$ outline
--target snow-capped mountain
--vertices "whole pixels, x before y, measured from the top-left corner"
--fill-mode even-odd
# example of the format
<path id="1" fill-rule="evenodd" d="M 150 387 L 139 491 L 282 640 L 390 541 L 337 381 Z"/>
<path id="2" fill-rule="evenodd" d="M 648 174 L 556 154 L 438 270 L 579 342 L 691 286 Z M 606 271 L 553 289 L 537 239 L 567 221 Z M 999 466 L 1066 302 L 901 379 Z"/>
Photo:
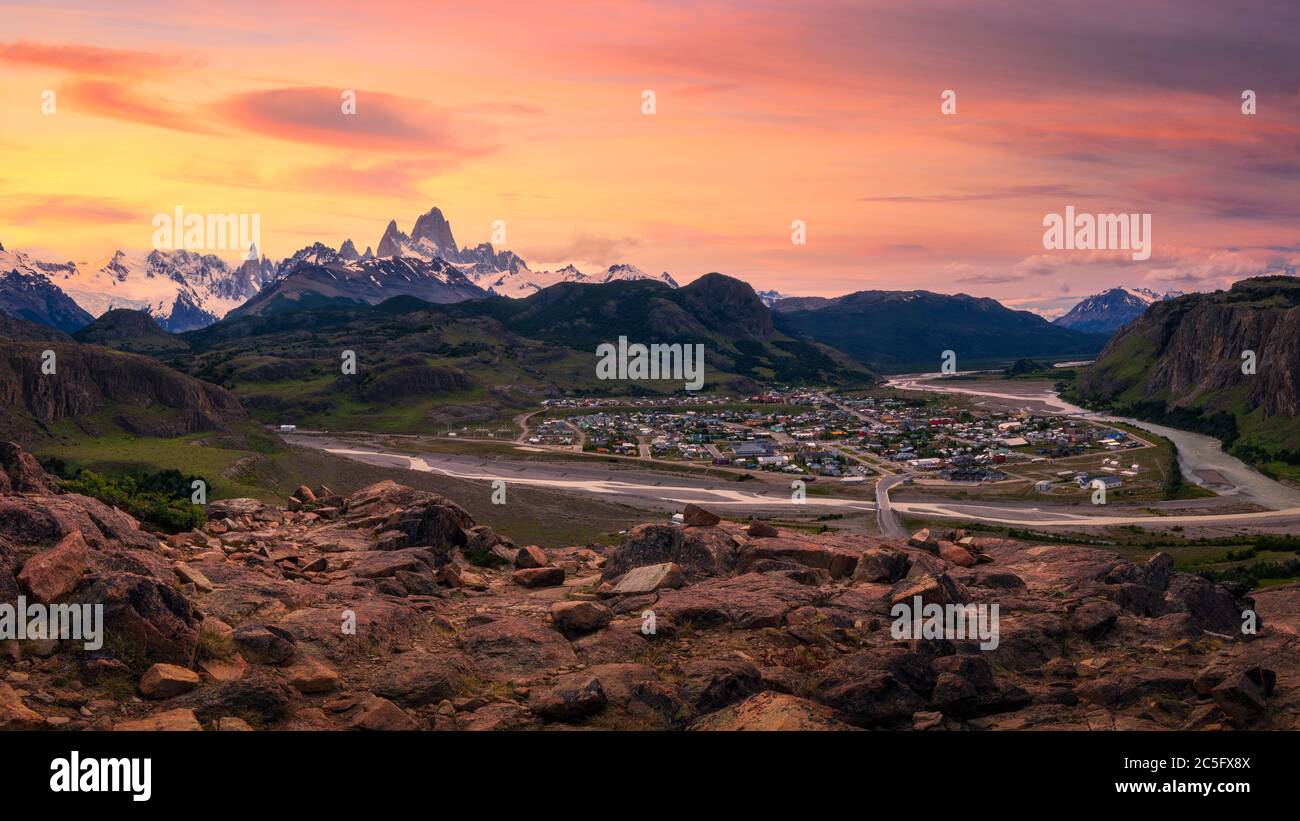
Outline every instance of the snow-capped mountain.
<path id="1" fill-rule="evenodd" d="M 1148 306 L 1155 302 L 1171 299 L 1183 294 L 1179 291 L 1168 291 L 1163 294 L 1144 288 L 1116 287 L 1101 293 L 1087 297 L 1075 305 L 1069 312 L 1054 320 L 1054 324 L 1088 333 L 1112 333 L 1144 313 Z"/>
<path id="2" fill-rule="evenodd" d="M 376 304 L 398 296 L 412 296 L 432 303 L 450 303 L 487 296 L 486 292 L 467 277 L 461 267 L 437 257 L 428 259 L 412 256 L 375 257 L 370 251 L 358 256 L 349 240 L 337 251 L 319 242 L 301 250 L 279 264 L 275 281 L 230 313 L 231 317 L 250 315 L 264 316 L 300 308 L 332 304 Z"/>
<path id="3" fill-rule="evenodd" d="M 74 266 L 70 263 L 51 264 L 36 260 L 23 253 L 6 251 L 0 244 L 0 313 L 16 318 L 45 325 L 66 332 L 77 330 L 92 321 L 93 317 L 55 284 L 51 277 Z"/>
<path id="4" fill-rule="evenodd" d="M 756 294 L 765 305 L 770 308 L 775 303 L 781 300 L 789 298 L 789 295 L 782 294 L 775 290 L 756 290 Z"/>
<path id="5" fill-rule="evenodd" d="M 260 291 L 274 276 L 270 260 L 256 258 L 255 247 L 249 259 L 234 267 L 216 255 L 195 253 L 187 250 L 135 252 L 117 251 L 106 260 L 64 272 L 56 281 L 77 303 L 97 317 L 116 307 L 148 311 L 163 329 L 174 333 L 210 325 Z"/>
<path id="6" fill-rule="evenodd" d="M 455 265 L 476 285 L 495 295 L 522 298 L 559 282 L 603 283 L 621 279 L 656 279 L 674 288 L 679 286 L 667 272 L 654 277 L 633 265 L 619 263 L 598 274 L 586 274 L 570 264 L 554 271 L 533 272 L 521 257 L 506 249 L 497 250 L 489 243 L 463 248 L 457 245 L 450 225 L 439 208 L 435 207 L 417 219 L 410 235 L 400 231 L 395 220 L 390 221 L 375 250 L 375 256 L 411 258 L 429 261 L 440 259 Z"/>

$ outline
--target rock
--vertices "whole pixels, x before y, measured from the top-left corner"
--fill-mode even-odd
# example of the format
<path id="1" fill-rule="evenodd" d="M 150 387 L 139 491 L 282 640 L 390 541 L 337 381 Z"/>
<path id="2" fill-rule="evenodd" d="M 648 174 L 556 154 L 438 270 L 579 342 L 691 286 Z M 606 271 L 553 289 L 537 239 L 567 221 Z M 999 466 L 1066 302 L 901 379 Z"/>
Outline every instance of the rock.
<path id="1" fill-rule="evenodd" d="M 828 708 L 809 700 L 792 695 L 770 692 L 761 692 L 696 721 L 689 726 L 690 731 L 809 731 L 854 730 L 852 726 L 838 720 Z"/>
<path id="2" fill-rule="evenodd" d="M 40 552 L 28 559 L 17 576 L 17 581 L 28 594 L 41 603 L 48 603 L 58 600 L 76 588 L 89 563 L 88 547 L 80 530 L 70 533 L 48 550 Z"/>
<path id="3" fill-rule="evenodd" d="M 198 643 L 197 621 L 191 603 L 177 590 L 153 578 L 132 573 L 111 571 L 100 575 L 81 587 L 77 595 L 79 601 L 104 604 L 104 635 L 112 636 L 150 661 L 160 661 L 187 667 L 192 666 Z"/>
<path id="4" fill-rule="evenodd" d="M 679 557 L 684 539 L 682 529 L 671 525 L 645 524 L 631 528 L 610 555 L 603 570 L 602 578 L 609 580 L 622 576 L 636 567 L 674 562 Z"/>
<path id="5" fill-rule="evenodd" d="M 201 731 L 202 727 L 192 709 L 178 708 L 149 716 L 141 719 L 119 722 L 112 727 L 113 731 Z"/>
<path id="6" fill-rule="evenodd" d="M 40 728 L 45 725 L 44 717 L 24 705 L 21 699 L 8 683 L 0 683 L 0 731 L 15 730 L 31 730 Z"/>
<path id="7" fill-rule="evenodd" d="M 219 731 L 253 731 L 253 729 L 245 720 L 235 717 L 225 717 L 217 719 L 216 728 Z"/>
<path id="8" fill-rule="evenodd" d="M 316 494 L 308 486 L 304 485 L 299 487 L 293 492 L 293 497 L 304 503 L 313 503 L 317 501 Z"/>
<path id="9" fill-rule="evenodd" d="M 515 557 L 515 563 L 516 567 L 521 569 L 546 567 L 549 563 L 545 553 L 540 547 L 533 545 L 529 545 L 520 548 Z"/>
<path id="10" fill-rule="evenodd" d="M 166 699 L 189 692 L 199 686 L 200 680 L 198 674 L 188 669 L 167 663 L 158 663 L 150 667 L 140 679 L 139 688 L 142 695 L 151 699 Z"/>
<path id="11" fill-rule="evenodd" d="M 950 577 L 946 574 L 926 574 L 916 578 L 901 580 L 891 591 L 891 604 L 911 603 L 914 597 L 919 596 L 925 606 L 932 603 L 941 605 L 966 603 L 969 599 L 967 592 Z"/>
<path id="12" fill-rule="evenodd" d="M 975 556 L 966 548 L 948 541 L 938 541 L 938 555 L 945 560 L 961 567 L 973 567 L 976 563 Z"/>
<path id="13" fill-rule="evenodd" d="M 908 545 L 920 548 L 932 553 L 937 553 L 938 547 L 937 540 L 933 537 L 929 528 L 923 528 L 912 535 L 908 540 Z"/>
<path id="14" fill-rule="evenodd" d="M 680 688 L 683 697 L 700 713 L 709 713 L 745 699 L 761 690 L 763 681 L 757 667 L 751 663 L 740 659 L 694 659 L 683 664 Z"/>
<path id="15" fill-rule="evenodd" d="M 709 527 L 718 525 L 722 519 L 719 516 L 696 505 L 692 504 L 687 504 L 683 510 L 684 524 L 689 527 Z"/>
<path id="16" fill-rule="evenodd" d="M 661 564 L 641 566 L 633 569 L 623 576 L 611 591 L 613 595 L 632 595 L 650 593 L 662 588 L 679 589 L 685 582 L 680 566 L 673 562 L 666 562 Z"/>
<path id="17" fill-rule="evenodd" d="M 565 577 L 565 569 L 558 567 L 542 567 L 521 569 L 514 572 L 511 577 L 513 582 L 524 587 L 532 588 L 554 586 L 563 584 Z"/>
<path id="18" fill-rule="evenodd" d="M 576 673 L 561 677 L 553 687 L 545 690 L 535 690 L 530 694 L 528 707 L 533 713 L 547 720 L 570 722 L 579 720 L 604 709 L 608 701 L 599 679 L 587 673 Z"/>
<path id="19" fill-rule="evenodd" d="M 1121 611 L 1119 607 L 1110 601 L 1088 601 L 1076 608 L 1071 617 L 1071 627 L 1077 632 L 1081 633 L 1090 639 L 1095 640 L 1103 635 L 1114 626 Z"/>
<path id="20" fill-rule="evenodd" d="M 550 615 L 555 624 L 566 634 L 579 634 L 592 632 L 605 626 L 613 619 L 613 613 L 606 607 L 596 602 L 579 600 L 557 602 L 550 607 Z"/>
<path id="21" fill-rule="evenodd" d="M 24 493 L 33 494 L 49 494 L 53 492 L 50 486 L 47 476 L 37 460 L 20 446 L 13 442 L 0 442 L 0 495 Z"/>
<path id="22" fill-rule="evenodd" d="M 536 675 L 555 668 L 573 665 L 578 661 L 570 643 L 557 632 L 531 620 L 507 617 L 468 627 L 459 634 L 459 643 L 478 668 L 490 676 Z"/>
<path id="23" fill-rule="evenodd" d="M 872 547 L 865 550 L 858 562 L 852 577 L 855 582 L 883 583 L 894 583 L 905 577 L 910 566 L 910 561 L 904 552 L 878 547 Z"/>
<path id="24" fill-rule="evenodd" d="M 376 672 L 371 688 L 374 693 L 409 707 L 417 707 L 435 703 L 457 696 L 474 672 L 473 666 L 467 658 L 457 652 L 444 652 L 432 653 L 417 651 L 398 655 L 387 662 Z"/>
<path id="25" fill-rule="evenodd" d="M 297 696 L 288 686 L 277 678 L 265 672 L 252 672 L 238 680 L 204 688 L 181 697 L 181 704 L 192 709 L 202 721 L 214 721 L 222 716 L 235 715 L 254 717 L 269 724 L 279 721 L 286 717 Z"/>
<path id="26" fill-rule="evenodd" d="M 728 623 L 744 629 L 784 626 L 787 613 L 799 607 L 811 604 L 818 596 L 817 591 L 784 577 L 770 574 L 751 573 L 727 579 L 704 582 L 684 589 L 664 591 L 652 609 L 657 615 L 659 630 L 664 630 L 665 624 L 682 624 L 688 622 L 700 627 Z"/>
<path id="27" fill-rule="evenodd" d="M 296 640 L 292 633 L 279 627 L 264 625 L 248 625 L 236 629 L 233 634 L 233 641 L 250 663 L 276 665 L 284 663 L 294 655 L 296 648 Z"/>
<path id="28" fill-rule="evenodd" d="M 1211 690 L 1210 694 L 1216 704 L 1236 726 L 1244 726 L 1252 723 L 1264 715 L 1267 710 L 1267 704 L 1260 687 L 1245 674 L 1239 673 L 1226 679 Z"/>
<path id="29" fill-rule="evenodd" d="M 419 729 L 418 723 L 399 707 L 386 699 L 374 695 L 364 698 L 357 713 L 349 722 L 349 727 L 353 729 L 372 731 L 410 731 Z"/>
<path id="30" fill-rule="evenodd" d="M 760 521 L 752 521 L 746 530 L 746 534 L 751 538 L 766 538 L 777 537 L 780 535 L 778 529 L 768 523 Z"/>
<path id="31" fill-rule="evenodd" d="M 534 729 L 538 724 L 536 717 L 526 708 L 513 702 L 495 702 L 479 708 L 470 715 L 462 729 L 472 731 L 501 731 Z"/>
<path id="32" fill-rule="evenodd" d="M 212 582 L 200 571 L 183 562 L 179 562 L 174 565 L 175 573 L 182 581 L 193 585 L 199 592 L 211 592 L 214 588 Z"/>
<path id="33" fill-rule="evenodd" d="M 332 692 L 339 688 L 339 674 L 331 667 L 320 660 L 310 656 L 303 656 L 283 672 L 288 684 L 304 694 L 316 694 Z"/>
<path id="34" fill-rule="evenodd" d="M 784 560 L 808 567 L 826 570 L 832 578 L 842 578 L 853 574 L 861 554 L 855 551 L 792 538 L 770 538 L 742 547 L 737 568 L 742 571 L 753 568 L 756 563 L 765 560 Z"/>
<path id="35" fill-rule="evenodd" d="M 830 707 L 851 724 L 864 727 L 893 726 L 911 721 L 913 714 L 926 709 L 926 702 L 921 694 L 932 688 L 935 678 L 923 659 L 915 654 L 891 648 L 886 651 L 876 650 L 860 651 L 833 661 L 820 672 L 812 692 L 813 699 Z"/>
<path id="36" fill-rule="evenodd" d="M 921 711 L 914 714 L 912 718 L 912 729 L 918 731 L 941 728 L 943 723 L 943 713 L 936 711 Z"/>

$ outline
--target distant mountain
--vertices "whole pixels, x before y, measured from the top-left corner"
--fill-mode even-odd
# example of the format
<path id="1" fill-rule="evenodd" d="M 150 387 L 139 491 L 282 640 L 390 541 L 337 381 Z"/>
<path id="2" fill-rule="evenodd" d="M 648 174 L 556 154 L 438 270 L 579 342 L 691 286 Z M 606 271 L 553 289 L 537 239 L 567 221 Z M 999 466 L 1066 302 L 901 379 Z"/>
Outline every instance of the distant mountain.
<path id="1" fill-rule="evenodd" d="M 1145 313 L 1114 335 L 1098 358 L 1078 379 L 1076 399 L 1131 415 L 1217 436 L 1237 455 L 1262 465 L 1271 461 L 1300 465 L 1300 359 L 1300 280 L 1284 275 L 1241 280 L 1226 291 L 1192 294 L 1152 303 Z M 1254 373 L 1244 373 L 1246 351 L 1254 352 Z"/>
<path id="2" fill-rule="evenodd" d="M 125 309 L 114 309 L 107 312 L 73 334 L 73 338 L 78 342 L 97 345 L 135 353 L 154 353 L 187 349 L 186 344 L 177 337 L 164 331 L 148 312 Z"/>
<path id="3" fill-rule="evenodd" d="M 1053 324 L 1083 332 L 1105 334 L 1113 333 L 1139 316 L 1153 303 L 1181 296 L 1183 292 L 1171 291 L 1162 294 L 1143 288 L 1116 287 L 1101 293 L 1087 297 L 1078 303 L 1066 314 L 1054 320 Z"/>
<path id="4" fill-rule="evenodd" d="M 72 338 L 65 333 L 40 323 L 25 321 L 0 312 L 0 340 L 15 342 L 73 342 Z"/>
<path id="5" fill-rule="evenodd" d="M 918 291 L 863 291 L 836 298 L 808 297 L 787 298 L 774 303 L 772 309 L 776 328 L 793 336 L 812 339 L 843 351 L 869 367 L 883 372 L 938 371 L 944 350 L 954 351 L 958 369 L 1001 365 L 1025 357 L 1092 356 L 1105 344 L 1105 337 L 1056 326 L 1032 313 L 1008 309 L 993 299 Z"/>
<path id="6" fill-rule="evenodd" d="M 57 275 L 65 266 L 47 264 L 31 258 L 24 253 L 0 250 L 0 313 L 19 319 L 37 323 L 65 332 L 73 331 L 89 323 L 94 318 L 83 309 L 51 279 L 51 274 Z"/>
<path id="7" fill-rule="evenodd" d="M 233 267 L 215 255 L 203 255 L 184 250 L 129 253 L 119 250 L 106 259 L 90 264 L 42 262 L 22 252 L 0 252 L 0 270 L 43 274 L 92 319 L 114 308 L 128 308 L 148 311 L 165 330 L 178 331 L 201 327 L 215 321 L 256 293 L 275 276 L 270 260 L 253 258 Z M 88 322 L 78 320 L 73 329 Z"/>
<path id="8" fill-rule="evenodd" d="M 775 290 L 756 290 L 756 293 L 764 304 L 770 307 L 776 302 L 790 297 L 782 294 Z"/>

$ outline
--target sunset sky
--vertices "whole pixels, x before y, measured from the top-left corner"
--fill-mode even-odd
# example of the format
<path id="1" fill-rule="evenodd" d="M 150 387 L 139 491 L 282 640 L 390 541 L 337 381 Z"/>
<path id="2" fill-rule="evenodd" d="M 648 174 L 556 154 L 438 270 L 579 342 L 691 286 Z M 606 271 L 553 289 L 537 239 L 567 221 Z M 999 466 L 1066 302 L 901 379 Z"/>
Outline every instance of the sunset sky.
<path id="1" fill-rule="evenodd" d="M 538 270 L 571 262 L 587 270 L 623 261 L 685 281 L 715 269 L 788 294 L 829 295 L 874 288 L 967 292 L 1053 315 L 1084 295 L 1118 284 L 1205 291 L 1263 272 L 1293 273 L 1300 256 L 1300 6 L 1293 2 L 960 2 L 648 3 L 484 2 L 79 2 L 0 3 L 0 244 L 53 260 L 90 261 L 150 245 L 152 215 L 181 205 L 189 212 L 259 213 L 264 251 L 275 260 L 315 241 L 375 246 L 390 218 L 404 230 L 433 205 L 441 206 L 462 245 L 489 241 L 493 220 L 505 220 L 508 246 Z M 1081 212 L 1151 212 L 1155 252 L 1143 263 L 1123 253 L 1044 251 L 1042 218 L 1071 204 Z M 807 245 L 791 244 L 791 221 L 807 222 Z M 356 90 L 357 115 L 341 114 L 341 93 Z M 1258 114 L 1241 114 L 1245 89 L 1258 93 Z M 939 111 L 944 89 L 957 92 L 957 114 Z M 655 91 L 657 113 L 642 114 L 642 91 Z M 43 91 L 55 91 L 56 114 L 41 114 Z"/>

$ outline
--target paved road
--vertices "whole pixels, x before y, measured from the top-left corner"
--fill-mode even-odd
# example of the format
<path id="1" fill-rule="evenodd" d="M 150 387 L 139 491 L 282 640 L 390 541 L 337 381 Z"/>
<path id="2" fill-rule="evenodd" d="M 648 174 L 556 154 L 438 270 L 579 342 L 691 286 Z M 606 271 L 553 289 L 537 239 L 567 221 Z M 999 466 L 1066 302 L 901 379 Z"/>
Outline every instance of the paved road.
<path id="1" fill-rule="evenodd" d="M 878 526 L 884 538 L 907 538 L 909 534 L 894 514 L 893 504 L 889 498 L 889 489 L 896 485 L 905 481 L 907 477 L 903 475 L 882 476 L 876 484 L 876 501 Z"/>

